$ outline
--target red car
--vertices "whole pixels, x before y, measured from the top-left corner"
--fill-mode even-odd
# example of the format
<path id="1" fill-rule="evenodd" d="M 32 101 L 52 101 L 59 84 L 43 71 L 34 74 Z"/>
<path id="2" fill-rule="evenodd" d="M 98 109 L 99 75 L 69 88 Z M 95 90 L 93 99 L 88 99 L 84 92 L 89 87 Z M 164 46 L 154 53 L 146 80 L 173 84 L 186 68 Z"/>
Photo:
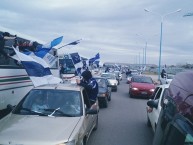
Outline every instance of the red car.
<path id="1" fill-rule="evenodd" d="M 145 76 L 141 76 L 141 75 L 139 76 L 134 76 L 132 77 L 130 82 L 129 85 L 129 93 L 130 97 L 135 97 L 150 98 L 153 93 L 155 89 L 155 84 L 151 77 Z"/>

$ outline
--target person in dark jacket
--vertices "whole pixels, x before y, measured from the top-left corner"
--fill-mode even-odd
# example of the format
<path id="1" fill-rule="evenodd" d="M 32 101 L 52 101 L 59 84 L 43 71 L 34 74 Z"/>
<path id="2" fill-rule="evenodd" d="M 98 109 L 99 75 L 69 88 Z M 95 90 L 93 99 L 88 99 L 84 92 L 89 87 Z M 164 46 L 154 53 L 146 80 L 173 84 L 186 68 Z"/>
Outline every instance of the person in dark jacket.
<path id="1" fill-rule="evenodd" d="M 77 80 L 77 84 L 84 87 L 86 90 L 88 94 L 91 105 L 93 105 L 95 102 L 96 104 L 98 92 L 98 84 L 96 80 L 96 79 L 93 78 L 91 72 L 88 70 L 85 71 L 81 74 L 82 78 L 81 80 Z"/>
<path id="2" fill-rule="evenodd" d="M 162 78 L 166 78 L 167 74 L 165 70 L 166 69 L 162 69 L 161 76 Z"/>

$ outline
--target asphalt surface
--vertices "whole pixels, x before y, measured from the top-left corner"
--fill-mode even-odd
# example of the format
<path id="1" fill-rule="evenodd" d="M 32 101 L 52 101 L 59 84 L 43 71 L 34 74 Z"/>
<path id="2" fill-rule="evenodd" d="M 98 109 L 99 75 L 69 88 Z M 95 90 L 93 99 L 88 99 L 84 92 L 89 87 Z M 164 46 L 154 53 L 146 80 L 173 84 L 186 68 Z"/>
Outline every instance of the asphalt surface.
<path id="1" fill-rule="evenodd" d="M 88 142 L 88 145 L 151 145 L 153 140 L 153 132 L 151 128 L 147 127 L 146 122 L 147 122 L 146 109 L 145 111 L 147 100 L 148 99 L 144 99 L 140 98 L 141 99 L 130 98 L 128 94 L 128 84 L 126 84 L 126 79 L 124 76 L 123 79 L 118 87 L 118 91 L 116 92 L 112 92 L 112 100 L 108 103 L 108 108 L 104 108 L 100 109 L 99 116 L 99 122 L 98 129 L 92 133 Z"/>

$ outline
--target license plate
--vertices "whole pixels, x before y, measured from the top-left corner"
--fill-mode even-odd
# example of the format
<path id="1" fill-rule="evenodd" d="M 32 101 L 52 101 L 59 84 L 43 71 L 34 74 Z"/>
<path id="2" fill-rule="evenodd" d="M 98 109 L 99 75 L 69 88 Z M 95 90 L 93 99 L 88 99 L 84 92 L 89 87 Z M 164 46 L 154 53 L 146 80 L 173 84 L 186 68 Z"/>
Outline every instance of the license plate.
<path id="1" fill-rule="evenodd" d="M 148 93 L 146 92 L 141 92 L 141 94 L 146 95 Z"/>

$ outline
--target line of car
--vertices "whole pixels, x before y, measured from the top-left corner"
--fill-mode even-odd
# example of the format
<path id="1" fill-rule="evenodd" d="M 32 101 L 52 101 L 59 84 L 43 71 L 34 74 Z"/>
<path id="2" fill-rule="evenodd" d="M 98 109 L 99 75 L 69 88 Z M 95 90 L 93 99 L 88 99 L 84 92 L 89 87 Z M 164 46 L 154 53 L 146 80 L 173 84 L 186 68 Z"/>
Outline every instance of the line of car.
<path id="1" fill-rule="evenodd" d="M 0 144 L 14 144 L 33 145 L 37 144 L 48 145 L 86 145 L 90 135 L 92 131 L 97 129 L 98 125 L 98 119 L 99 107 L 108 107 L 108 102 L 111 101 L 111 91 L 117 91 L 118 82 L 115 74 L 112 72 L 110 76 L 104 77 L 102 73 L 101 76 L 97 76 L 95 77 L 99 85 L 98 101 L 94 104 L 90 105 L 88 98 L 89 98 L 86 91 L 83 87 L 73 84 L 68 83 L 66 84 L 45 85 L 33 88 L 16 106 L 9 105 L 10 113 L 4 117 L 0 121 Z M 39 109 L 35 109 L 33 108 L 35 103 L 37 108 L 37 103 L 39 103 Z M 41 103 L 36 100 L 40 100 L 36 98 L 41 98 Z"/>
<path id="2" fill-rule="evenodd" d="M 118 71 L 114 71 L 112 72 L 104 72 L 100 74 L 98 74 L 100 75 L 93 77 L 97 80 L 99 88 L 98 99 L 99 103 L 99 107 L 107 108 L 108 106 L 109 101 L 111 101 L 111 92 L 115 91 L 116 92 L 117 92 L 118 86 L 119 85 L 121 80 L 122 80 L 122 74 Z"/>

